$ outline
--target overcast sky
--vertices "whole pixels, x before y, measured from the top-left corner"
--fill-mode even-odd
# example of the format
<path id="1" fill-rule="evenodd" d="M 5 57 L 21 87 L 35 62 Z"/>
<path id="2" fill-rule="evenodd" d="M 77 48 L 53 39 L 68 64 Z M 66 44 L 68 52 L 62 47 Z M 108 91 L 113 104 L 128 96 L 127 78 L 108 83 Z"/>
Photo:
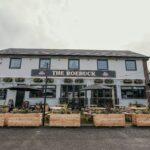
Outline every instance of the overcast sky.
<path id="1" fill-rule="evenodd" d="M 119 49 L 127 49 L 144 54 L 150 56 L 150 0 L 0 0 L 0 49 L 13 47 L 14 48 L 59 48 L 102 49 L 118 50 Z"/>

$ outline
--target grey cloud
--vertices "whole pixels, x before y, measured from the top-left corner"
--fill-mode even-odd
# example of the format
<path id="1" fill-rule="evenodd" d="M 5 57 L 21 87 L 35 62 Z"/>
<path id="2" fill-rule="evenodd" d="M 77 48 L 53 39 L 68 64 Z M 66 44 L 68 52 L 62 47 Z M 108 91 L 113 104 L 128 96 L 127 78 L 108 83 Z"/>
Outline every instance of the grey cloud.
<path id="1" fill-rule="evenodd" d="M 26 3 L 22 0 L 13 0 L 13 2 L 9 0 L 1 0 L 0 13 L 0 35 L 2 35 L 0 41 L 0 48 L 11 47 L 63 47 L 65 42 L 63 38 L 62 40 L 53 29 L 54 27 L 58 22 L 54 17 L 51 16 L 52 12 L 50 8 L 53 8 L 53 4 L 54 5 L 61 3 L 59 0 L 51 1 L 53 0 L 39 0 L 37 3 L 37 0 L 31 0 Z M 47 10 L 46 7 L 50 7 Z"/>

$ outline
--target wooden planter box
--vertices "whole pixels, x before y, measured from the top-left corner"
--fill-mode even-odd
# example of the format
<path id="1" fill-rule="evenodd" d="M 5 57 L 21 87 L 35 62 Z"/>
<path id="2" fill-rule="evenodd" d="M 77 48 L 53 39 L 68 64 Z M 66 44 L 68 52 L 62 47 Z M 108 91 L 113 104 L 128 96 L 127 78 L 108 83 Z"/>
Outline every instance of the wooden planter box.
<path id="1" fill-rule="evenodd" d="M 5 125 L 8 126 L 14 126 L 25 127 L 29 126 L 30 127 L 37 127 L 41 125 L 42 121 L 42 115 L 39 113 L 29 113 L 25 114 L 13 113 L 15 114 L 11 113 L 6 113 L 5 116 Z"/>
<path id="2" fill-rule="evenodd" d="M 119 127 L 124 126 L 125 126 L 125 115 L 123 114 L 96 114 L 94 115 L 93 116 L 93 121 L 95 126 L 109 126 L 107 127 L 116 126 L 121 126 Z"/>
<path id="3" fill-rule="evenodd" d="M 4 125 L 5 115 L 4 114 L 0 114 L 0 127 L 3 127 Z"/>
<path id="4" fill-rule="evenodd" d="M 139 126 L 150 126 L 150 114 L 132 114 L 132 125 Z"/>
<path id="5" fill-rule="evenodd" d="M 66 127 L 79 127 L 80 125 L 80 114 L 50 114 L 49 121 L 49 125 L 51 126 Z"/>

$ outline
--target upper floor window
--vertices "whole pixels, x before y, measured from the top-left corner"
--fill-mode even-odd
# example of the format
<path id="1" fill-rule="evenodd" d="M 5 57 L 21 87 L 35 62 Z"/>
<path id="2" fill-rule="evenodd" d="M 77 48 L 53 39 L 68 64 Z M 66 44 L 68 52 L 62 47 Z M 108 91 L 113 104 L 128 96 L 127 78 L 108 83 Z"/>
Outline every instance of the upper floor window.
<path id="1" fill-rule="evenodd" d="M 68 69 L 73 69 L 78 70 L 79 68 L 79 59 L 69 59 L 68 65 Z"/>
<path id="2" fill-rule="evenodd" d="M 100 70 L 108 70 L 108 60 L 97 60 L 97 69 Z"/>
<path id="3" fill-rule="evenodd" d="M 11 58 L 10 60 L 10 64 L 9 68 L 14 69 L 20 69 L 21 67 L 21 58 Z"/>
<path id="4" fill-rule="evenodd" d="M 134 60 L 126 60 L 125 62 L 126 66 L 126 70 L 129 71 L 136 71 L 137 69 L 136 65 L 136 61 Z"/>
<path id="5" fill-rule="evenodd" d="M 40 58 L 39 67 L 41 69 L 49 69 L 50 67 L 50 59 L 48 58 Z"/>

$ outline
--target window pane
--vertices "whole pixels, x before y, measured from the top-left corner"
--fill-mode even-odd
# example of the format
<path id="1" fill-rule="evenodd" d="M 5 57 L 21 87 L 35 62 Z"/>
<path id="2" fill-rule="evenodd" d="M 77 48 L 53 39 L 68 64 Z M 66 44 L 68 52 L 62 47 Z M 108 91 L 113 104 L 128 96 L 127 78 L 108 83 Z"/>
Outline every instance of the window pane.
<path id="1" fill-rule="evenodd" d="M 79 60 L 69 60 L 69 69 L 79 69 Z"/>
<path id="2" fill-rule="evenodd" d="M 42 91 L 31 91 L 30 94 L 30 98 L 43 98 L 44 96 L 43 92 L 44 88 L 44 86 L 32 86 L 39 89 Z M 56 86 L 54 85 L 52 86 L 47 86 L 47 94 L 46 92 L 47 98 L 56 98 Z"/>
<path id="3" fill-rule="evenodd" d="M 121 87 L 121 90 L 122 98 L 126 99 L 129 98 L 129 99 L 132 98 L 134 99 L 139 98 L 144 99 L 146 96 L 145 92 L 145 88 L 143 87 Z"/>
<path id="4" fill-rule="evenodd" d="M 50 59 L 40 59 L 40 68 L 43 69 L 48 69 L 50 66 Z"/>
<path id="5" fill-rule="evenodd" d="M 129 70 L 136 70 L 136 62 L 134 61 L 126 61 L 126 69 Z"/>
<path id="6" fill-rule="evenodd" d="M 0 90 L 0 100 L 4 100 L 6 97 L 6 90 Z"/>
<path id="7" fill-rule="evenodd" d="M 101 70 L 108 70 L 108 64 L 107 60 L 98 60 L 98 69 Z"/>
<path id="8" fill-rule="evenodd" d="M 19 58 L 17 59 L 16 57 L 15 59 L 11 59 L 10 68 L 20 68 L 21 66 L 21 59 Z"/>

